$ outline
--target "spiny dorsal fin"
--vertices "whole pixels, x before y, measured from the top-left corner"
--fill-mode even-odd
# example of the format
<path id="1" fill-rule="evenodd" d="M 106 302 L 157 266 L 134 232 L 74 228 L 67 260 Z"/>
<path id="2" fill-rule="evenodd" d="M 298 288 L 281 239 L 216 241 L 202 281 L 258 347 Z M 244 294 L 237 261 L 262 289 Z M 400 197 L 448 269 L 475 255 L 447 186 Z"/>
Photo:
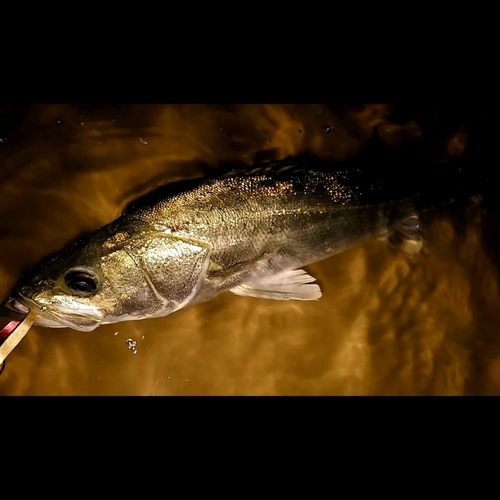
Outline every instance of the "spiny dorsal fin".
<path id="1" fill-rule="evenodd" d="M 277 175 L 292 171 L 306 171 L 309 167 L 310 162 L 305 160 L 304 158 L 296 157 L 289 157 L 279 160 L 272 160 L 255 166 L 235 168 L 221 175 L 220 178 L 224 178 L 240 176 L 253 176 L 262 174 L 270 174 Z"/>

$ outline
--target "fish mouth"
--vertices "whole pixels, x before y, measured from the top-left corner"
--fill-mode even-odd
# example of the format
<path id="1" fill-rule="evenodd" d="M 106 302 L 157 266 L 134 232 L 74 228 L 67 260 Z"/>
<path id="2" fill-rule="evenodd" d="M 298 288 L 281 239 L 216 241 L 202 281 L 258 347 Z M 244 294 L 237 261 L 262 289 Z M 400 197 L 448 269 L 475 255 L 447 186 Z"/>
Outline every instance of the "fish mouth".
<path id="1" fill-rule="evenodd" d="M 36 314 L 34 325 L 39 326 L 53 328 L 70 328 L 81 331 L 93 331 L 100 325 L 103 319 L 102 317 L 90 314 L 80 314 L 62 307 L 53 306 L 49 309 L 36 303 L 35 301 L 24 296 L 20 292 L 16 292 L 14 297 L 10 297 L 4 304 L 7 308 L 19 314 L 26 314 L 32 309 Z"/>
<path id="2" fill-rule="evenodd" d="M 29 308 L 17 300 L 13 297 L 10 297 L 1 305 L 16 313 L 24 315 L 28 314 L 30 310 L 30 308 Z"/>

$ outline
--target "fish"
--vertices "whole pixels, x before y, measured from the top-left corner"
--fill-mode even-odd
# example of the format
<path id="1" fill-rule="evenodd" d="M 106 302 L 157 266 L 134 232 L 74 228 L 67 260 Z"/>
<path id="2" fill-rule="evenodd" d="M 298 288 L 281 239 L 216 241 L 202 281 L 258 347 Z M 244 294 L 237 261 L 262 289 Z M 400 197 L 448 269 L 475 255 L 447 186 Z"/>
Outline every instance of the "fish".
<path id="1" fill-rule="evenodd" d="M 186 307 L 208 301 L 223 292 L 264 299 L 315 301 L 321 298 L 322 292 L 318 282 L 303 268 L 369 240 L 384 239 L 396 247 L 408 241 L 417 253 L 422 244 L 419 212 L 429 199 L 422 195 L 422 186 L 434 185 L 436 193 L 441 188 L 429 178 L 404 168 L 391 169 L 383 176 L 381 166 L 338 164 L 312 158 L 293 157 L 242 168 L 235 168 L 216 176 L 178 182 L 163 186 L 131 203 L 118 218 L 59 252 L 47 258 L 31 271 L 23 275 L 13 291 L 7 307 L 20 314 L 35 311 L 35 325 L 54 328 L 68 327 L 80 331 L 92 331 L 101 325 L 166 316 Z"/>

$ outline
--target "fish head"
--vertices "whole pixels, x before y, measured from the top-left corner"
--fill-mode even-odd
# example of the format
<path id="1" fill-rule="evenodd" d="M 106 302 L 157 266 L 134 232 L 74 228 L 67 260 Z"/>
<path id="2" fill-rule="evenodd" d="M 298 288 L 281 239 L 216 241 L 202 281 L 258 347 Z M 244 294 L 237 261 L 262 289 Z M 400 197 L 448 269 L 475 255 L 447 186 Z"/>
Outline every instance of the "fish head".
<path id="1" fill-rule="evenodd" d="M 194 242 L 150 231 L 129 231 L 105 226 L 85 240 L 81 240 L 63 251 L 42 261 L 35 269 L 23 276 L 16 287 L 9 308 L 22 312 L 27 307 L 37 313 L 35 325 L 55 328 L 66 327 L 82 331 L 91 331 L 102 324 L 164 316 L 186 305 L 199 287 L 208 266 L 208 250 Z"/>

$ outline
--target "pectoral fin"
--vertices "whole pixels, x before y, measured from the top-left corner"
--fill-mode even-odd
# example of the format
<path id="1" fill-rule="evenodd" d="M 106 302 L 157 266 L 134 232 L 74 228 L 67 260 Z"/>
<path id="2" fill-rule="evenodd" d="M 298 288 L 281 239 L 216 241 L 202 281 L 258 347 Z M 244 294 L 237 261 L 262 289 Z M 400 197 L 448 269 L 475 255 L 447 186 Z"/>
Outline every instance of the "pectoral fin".
<path id="1" fill-rule="evenodd" d="M 278 274 L 264 277 L 259 280 L 237 286 L 229 291 L 237 295 L 278 300 L 318 300 L 322 295 L 320 287 L 316 283 L 312 283 L 316 279 L 300 269 L 296 270 L 286 271 Z"/>
<path id="2" fill-rule="evenodd" d="M 212 261 L 208 270 L 206 280 L 213 288 L 219 288 L 232 289 L 237 284 L 241 283 L 242 279 L 246 282 L 255 282 L 260 280 L 271 272 L 269 265 L 270 261 L 276 254 L 281 247 L 281 244 L 276 244 L 256 259 L 252 260 L 239 262 L 227 267 L 223 267 Z"/>
<path id="3" fill-rule="evenodd" d="M 259 266 L 259 261 L 249 261 L 235 264 L 231 266 L 224 268 L 213 262 L 210 263 L 207 275 L 207 279 L 214 288 L 223 286 L 231 280 L 236 280 L 241 274 L 251 272 Z"/>

